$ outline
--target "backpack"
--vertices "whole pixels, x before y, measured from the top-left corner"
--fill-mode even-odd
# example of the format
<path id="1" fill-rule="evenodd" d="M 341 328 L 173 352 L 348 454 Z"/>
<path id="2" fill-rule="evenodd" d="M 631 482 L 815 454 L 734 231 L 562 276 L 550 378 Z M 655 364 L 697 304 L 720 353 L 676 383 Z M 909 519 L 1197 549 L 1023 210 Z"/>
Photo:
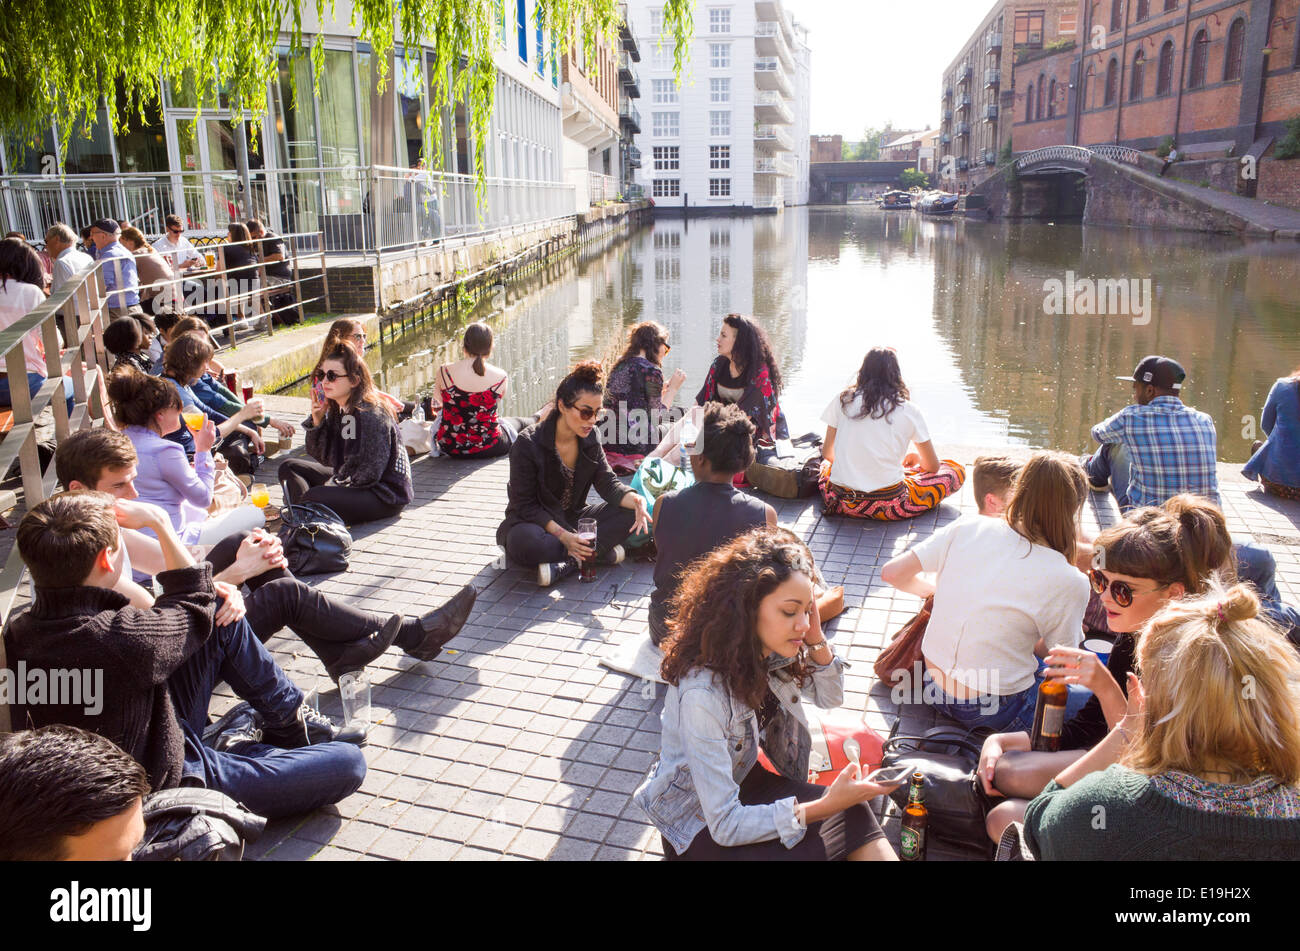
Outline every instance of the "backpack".
<path id="1" fill-rule="evenodd" d="M 266 820 L 249 811 L 227 795 L 216 790 L 196 787 L 179 787 L 155 792 L 145 798 L 143 808 L 145 835 L 131 857 L 136 861 L 241 861 L 246 842 L 255 841 L 266 827 Z"/>

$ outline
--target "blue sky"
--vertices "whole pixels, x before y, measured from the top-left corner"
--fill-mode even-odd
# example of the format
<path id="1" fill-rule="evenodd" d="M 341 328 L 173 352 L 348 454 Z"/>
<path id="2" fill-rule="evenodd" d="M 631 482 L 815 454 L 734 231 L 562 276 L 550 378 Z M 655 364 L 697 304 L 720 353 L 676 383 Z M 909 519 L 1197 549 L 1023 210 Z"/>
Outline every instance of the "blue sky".
<path id="1" fill-rule="evenodd" d="M 895 128 L 916 128 L 937 123 L 943 71 L 993 6 L 993 0 L 928 0 L 907 4 L 892 0 L 785 0 L 786 10 L 810 30 L 809 41 L 812 51 L 812 90 L 811 133 L 860 138 L 865 126 L 879 127 L 892 120 Z"/>

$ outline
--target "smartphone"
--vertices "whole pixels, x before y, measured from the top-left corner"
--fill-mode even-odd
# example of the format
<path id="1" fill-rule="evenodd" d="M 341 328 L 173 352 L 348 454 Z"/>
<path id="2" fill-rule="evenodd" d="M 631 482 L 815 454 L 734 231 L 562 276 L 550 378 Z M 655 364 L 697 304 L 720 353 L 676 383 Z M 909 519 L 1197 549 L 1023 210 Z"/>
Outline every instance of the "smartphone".
<path id="1" fill-rule="evenodd" d="M 894 785 L 906 782 L 913 771 L 909 765 L 897 765 L 895 766 L 878 768 L 863 779 L 883 785 Z"/>
<path id="2" fill-rule="evenodd" d="M 322 383 L 318 380 L 313 380 L 311 389 L 313 399 L 318 402 L 324 402 L 325 400 Z"/>

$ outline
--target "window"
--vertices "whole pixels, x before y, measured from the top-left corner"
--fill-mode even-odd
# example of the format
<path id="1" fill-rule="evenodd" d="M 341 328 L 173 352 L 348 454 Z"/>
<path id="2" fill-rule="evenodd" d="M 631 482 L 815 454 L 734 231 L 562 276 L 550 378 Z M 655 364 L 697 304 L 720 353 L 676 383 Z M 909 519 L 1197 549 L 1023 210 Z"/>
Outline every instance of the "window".
<path id="1" fill-rule="evenodd" d="M 713 198 L 724 197 L 731 197 L 731 180 L 728 178 L 709 178 L 709 197 Z"/>
<path id="2" fill-rule="evenodd" d="M 1138 0 L 1136 10 L 1136 14 L 1135 18 L 1136 22 L 1141 22 L 1149 18 L 1150 14 L 1150 0 Z"/>
<path id="3" fill-rule="evenodd" d="M 652 79 L 653 104 L 673 104 L 679 102 L 679 92 L 674 79 Z"/>
<path id="4" fill-rule="evenodd" d="M 671 171 L 680 169 L 679 159 L 680 146 L 655 146 L 653 149 L 654 171 Z"/>
<path id="5" fill-rule="evenodd" d="M 650 28 L 650 35 L 653 40 L 658 40 L 663 31 L 663 16 L 662 9 L 649 10 Z"/>
<path id="6" fill-rule="evenodd" d="M 1209 42 L 1207 32 L 1203 29 L 1197 32 L 1194 39 L 1187 83 L 1188 88 L 1195 89 L 1201 87 L 1205 84 Z"/>
<path id="7" fill-rule="evenodd" d="M 1057 83 L 1054 77 L 1049 82 L 1046 111 L 1047 110 L 1047 118 L 1053 118 L 1056 114 Z"/>
<path id="8" fill-rule="evenodd" d="M 676 231 L 660 231 L 656 230 L 653 234 L 653 246 L 656 251 L 680 251 L 681 239 L 681 233 Z"/>
<path id="9" fill-rule="evenodd" d="M 709 43 L 710 59 L 710 68 L 719 69 L 730 68 L 731 64 L 731 60 L 730 51 L 731 47 L 730 43 Z"/>
<path id="10" fill-rule="evenodd" d="M 1034 108 L 1035 104 L 1035 89 L 1032 83 L 1028 87 L 1026 94 L 1026 122 L 1034 121 L 1035 116 Z"/>
<path id="11" fill-rule="evenodd" d="M 526 64 L 528 56 L 527 23 L 526 0 L 516 0 L 516 31 L 518 55 Z"/>
<path id="12" fill-rule="evenodd" d="M 1040 73 L 1037 83 L 1037 98 L 1036 119 L 1043 119 L 1046 109 L 1045 94 L 1045 79 L 1044 75 Z"/>
<path id="13" fill-rule="evenodd" d="M 1060 13 L 1059 26 L 1058 33 L 1061 37 L 1072 36 L 1077 33 L 1077 10 L 1067 10 Z"/>
<path id="14" fill-rule="evenodd" d="M 1118 94 L 1118 61 L 1113 57 L 1108 64 L 1106 73 L 1104 105 L 1109 106 L 1115 104 Z"/>
<path id="15" fill-rule="evenodd" d="M 1122 29 L 1123 25 L 1123 0 L 1112 0 L 1109 27 L 1110 31 L 1118 31 Z"/>
<path id="16" fill-rule="evenodd" d="M 711 230 L 710 235 L 710 246 L 711 250 L 731 247 L 731 236 L 729 231 L 715 230 Z"/>
<path id="17" fill-rule="evenodd" d="M 725 137 L 731 135 L 731 115 L 730 111 L 711 111 L 709 115 L 710 117 L 710 135 L 716 137 Z"/>
<path id="18" fill-rule="evenodd" d="M 1129 99 L 1130 103 L 1143 99 L 1144 82 L 1145 52 L 1140 47 L 1134 57 L 1130 82 Z"/>
<path id="19" fill-rule="evenodd" d="M 710 81 L 710 103 L 728 103 L 731 101 L 730 94 L 730 78 L 712 78 Z"/>
<path id="20" fill-rule="evenodd" d="M 709 147 L 710 155 L 710 170 L 725 170 L 731 168 L 730 145 L 712 145 Z"/>
<path id="21" fill-rule="evenodd" d="M 709 32 L 715 34 L 731 32 L 731 9 L 728 7 L 713 7 L 709 9 Z"/>
<path id="22" fill-rule="evenodd" d="M 680 113 L 675 112 L 652 112 L 652 128 L 654 137 L 677 137 L 679 133 L 679 121 Z"/>
<path id="23" fill-rule="evenodd" d="M 1014 24 L 1014 47 L 1043 48 L 1044 11 L 1039 11 L 1016 12 Z"/>
<path id="24" fill-rule="evenodd" d="M 1164 0 L 1164 12 L 1168 12 L 1177 9 L 1179 5 L 1179 0 Z"/>
<path id="25" fill-rule="evenodd" d="M 1174 54 L 1174 43 L 1170 40 L 1162 44 L 1158 62 L 1158 70 L 1156 96 L 1165 96 L 1170 94 L 1172 90 L 1172 78 Z"/>
<path id="26" fill-rule="evenodd" d="M 536 70 L 539 76 L 544 76 L 545 68 L 545 48 L 542 28 L 538 26 L 535 31 Z"/>
<path id="27" fill-rule="evenodd" d="M 1228 35 L 1224 75 L 1224 82 L 1242 79 L 1242 67 L 1244 43 L 1245 20 L 1238 18 L 1231 26 Z"/>
<path id="28" fill-rule="evenodd" d="M 731 276 L 730 265 L 731 261 L 729 252 L 724 252 L 711 255 L 710 262 L 710 277 L 712 281 L 729 281 Z M 730 180 L 721 180 L 715 179 L 710 182 L 726 182 L 728 195 L 714 195 L 711 190 L 710 197 L 730 197 Z"/>
<path id="29" fill-rule="evenodd" d="M 680 197 L 680 179 L 673 179 L 657 179 L 653 180 L 652 195 L 657 198 L 664 197 Z"/>
<path id="30" fill-rule="evenodd" d="M 657 71 L 666 71 L 673 69 L 673 46 L 669 44 L 660 44 L 657 41 L 652 50 L 652 68 Z"/>

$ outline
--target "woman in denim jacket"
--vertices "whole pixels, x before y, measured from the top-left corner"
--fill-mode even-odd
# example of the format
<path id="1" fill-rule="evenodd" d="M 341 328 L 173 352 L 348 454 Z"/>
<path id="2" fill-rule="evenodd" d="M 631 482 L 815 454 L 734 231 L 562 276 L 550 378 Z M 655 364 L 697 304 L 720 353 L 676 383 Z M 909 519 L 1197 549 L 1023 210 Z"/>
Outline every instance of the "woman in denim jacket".
<path id="1" fill-rule="evenodd" d="M 759 528 L 740 536 L 698 562 L 682 582 L 674 601 L 662 672 L 669 686 L 662 713 L 662 752 L 633 798 L 661 831 L 666 859 L 887 860 L 897 858 L 865 801 L 890 789 L 861 779 L 859 767 L 849 764 L 829 788 L 805 783 L 812 741 L 799 702 L 802 694 L 825 709 L 843 702 L 843 662 L 833 654 L 817 619 L 812 578 L 812 558 L 806 546 L 787 529 Z M 780 775 L 756 764 L 760 745 Z"/>

